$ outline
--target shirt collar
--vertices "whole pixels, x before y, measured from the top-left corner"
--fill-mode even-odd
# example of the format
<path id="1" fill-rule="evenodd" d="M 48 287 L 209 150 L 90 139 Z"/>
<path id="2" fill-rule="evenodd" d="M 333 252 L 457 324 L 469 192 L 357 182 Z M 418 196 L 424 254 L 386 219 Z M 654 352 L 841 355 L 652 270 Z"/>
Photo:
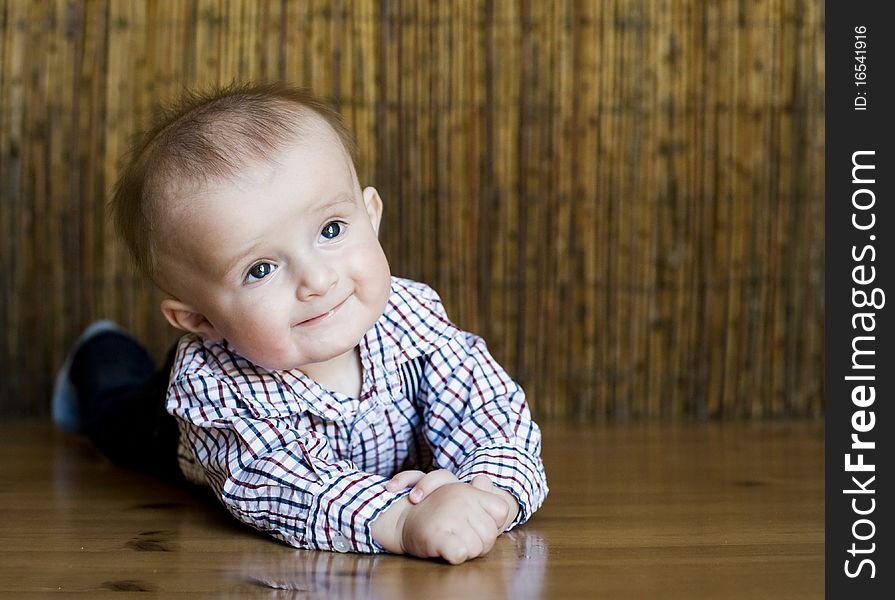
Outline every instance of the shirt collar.
<path id="1" fill-rule="evenodd" d="M 459 330 L 447 317 L 438 295 L 426 285 L 404 279 L 393 277 L 389 301 L 382 315 L 361 341 L 362 352 L 365 345 L 370 356 L 378 354 L 395 359 L 399 364 L 430 353 L 453 338 Z"/>

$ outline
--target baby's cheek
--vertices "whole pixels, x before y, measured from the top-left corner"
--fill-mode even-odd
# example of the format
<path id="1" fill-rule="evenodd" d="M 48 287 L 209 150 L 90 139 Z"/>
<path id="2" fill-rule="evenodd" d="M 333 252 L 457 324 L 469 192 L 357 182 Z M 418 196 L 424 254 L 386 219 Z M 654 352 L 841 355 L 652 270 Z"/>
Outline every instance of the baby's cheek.
<path id="1" fill-rule="evenodd" d="M 389 266 L 381 247 L 376 243 L 359 248 L 352 265 L 352 269 L 355 280 L 362 283 L 361 289 L 367 301 L 377 303 L 383 296 L 387 297 L 390 291 L 391 278 Z"/>
<path id="2" fill-rule="evenodd" d="M 371 309 L 380 315 L 385 310 L 391 290 L 391 280 L 390 275 L 386 269 L 384 276 L 380 276 L 377 283 L 377 292 L 374 299 L 371 300 Z"/>
<path id="3" fill-rule="evenodd" d="M 284 368 L 284 360 L 288 359 L 291 349 L 289 331 L 276 331 L 263 323 L 255 321 L 248 322 L 235 340 L 231 342 L 238 353 L 253 362 L 269 369 L 275 369 Z M 282 328 L 286 329 L 288 325 L 284 324 Z"/>

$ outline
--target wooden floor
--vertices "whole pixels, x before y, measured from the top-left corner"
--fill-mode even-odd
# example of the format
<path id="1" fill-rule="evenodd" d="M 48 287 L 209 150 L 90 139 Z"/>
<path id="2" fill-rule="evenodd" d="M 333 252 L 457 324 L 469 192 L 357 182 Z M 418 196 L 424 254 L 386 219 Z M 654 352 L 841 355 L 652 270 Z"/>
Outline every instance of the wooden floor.
<path id="1" fill-rule="evenodd" d="M 489 556 L 457 567 L 433 562 L 393 556 L 370 556 L 294 550 L 239 526 L 223 510 L 198 494 L 109 466 L 83 439 L 55 432 L 45 424 L 0 424 L 0 512 L 2 519 L 0 558 L 0 595 L 41 598 L 49 592 L 89 592 L 89 598 L 124 591 L 151 591 L 162 597 L 193 595 L 215 598 L 253 597 L 422 599 L 543 598 L 820 598 L 823 594 L 823 427 L 815 422 L 755 424 L 647 424 L 544 428 L 543 452 L 551 492 L 543 509 L 526 525 L 503 537 Z"/>

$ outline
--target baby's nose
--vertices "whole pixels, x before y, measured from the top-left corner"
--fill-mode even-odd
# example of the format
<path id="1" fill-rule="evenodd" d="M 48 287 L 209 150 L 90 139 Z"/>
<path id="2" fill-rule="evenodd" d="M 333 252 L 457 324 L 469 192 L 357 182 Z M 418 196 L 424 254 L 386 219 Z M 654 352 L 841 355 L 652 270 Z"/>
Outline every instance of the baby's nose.
<path id="1" fill-rule="evenodd" d="M 305 300 L 315 297 L 324 295 L 338 282 L 338 275 L 336 271 L 325 263 L 317 263 L 313 264 L 305 265 L 301 272 L 297 293 L 298 299 Z"/>

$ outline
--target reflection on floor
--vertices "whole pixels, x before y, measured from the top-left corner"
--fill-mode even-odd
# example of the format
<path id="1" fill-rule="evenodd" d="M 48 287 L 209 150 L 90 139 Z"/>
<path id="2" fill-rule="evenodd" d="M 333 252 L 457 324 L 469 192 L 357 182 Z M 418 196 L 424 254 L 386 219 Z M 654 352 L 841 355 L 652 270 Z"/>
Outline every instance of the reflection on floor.
<path id="1" fill-rule="evenodd" d="M 823 426 L 818 421 L 758 424 L 642 424 L 544 427 L 544 457 L 551 492 L 544 507 L 528 524 L 502 537 L 489 556 L 460 566 L 394 556 L 371 556 L 295 550 L 239 525 L 202 492 L 179 488 L 111 466 L 83 440 L 36 423 L 0 424 L 5 449 L 0 460 L 0 508 L 4 517 L 0 555 L 0 592 L 144 591 L 226 597 L 255 596 L 341 598 L 424 599 L 648 597 L 675 598 L 817 598 L 823 595 Z"/>

